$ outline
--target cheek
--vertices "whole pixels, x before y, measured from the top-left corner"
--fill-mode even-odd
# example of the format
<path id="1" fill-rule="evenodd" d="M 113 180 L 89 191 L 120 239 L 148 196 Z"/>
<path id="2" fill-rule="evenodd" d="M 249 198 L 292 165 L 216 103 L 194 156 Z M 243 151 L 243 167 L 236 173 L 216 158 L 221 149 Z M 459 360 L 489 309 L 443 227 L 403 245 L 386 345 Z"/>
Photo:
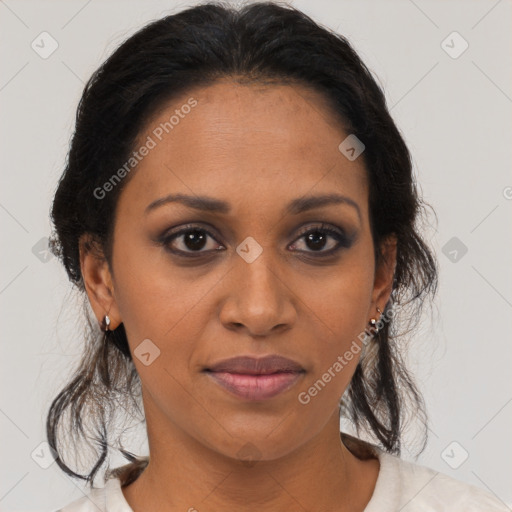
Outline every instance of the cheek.
<path id="1" fill-rule="evenodd" d="M 138 238 L 121 224 L 116 229 L 116 243 L 113 258 L 113 265 L 115 272 L 115 298 L 126 330 L 135 337 L 145 337 L 156 336 L 166 325 L 169 329 L 175 320 L 186 307 L 186 295 L 190 290 L 180 280 L 180 272 L 173 272 L 170 262 L 166 260 L 165 252 L 143 241 L 142 235 Z"/>
<path id="2" fill-rule="evenodd" d="M 312 407 L 321 407 L 320 402 L 334 404 L 341 396 L 350 382 L 359 360 L 364 332 L 368 325 L 367 311 L 370 303 L 373 286 L 373 260 L 360 254 L 346 259 L 339 269 L 323 279 L 316 279 L 316 286 L 306 295 L 303 290 L 302 295 L 307 298 L 306 302 L 309 318 L 308 322 L 312 329 L 309 337 L 316 345 L 314 355 L 315 364 L 311 377 L 306 384 L 306 401 L 321 394 L 322 398 Z"/>
<path id="3" fill-rule="evenodd" d="M 213 271 L 210 279 L 197 279 L 192 272 L 173 267 L 164 251 L 135 244 L 122 243 L 123 239 L 119 236 L 118 256 L 114 252 L 115 286 L 116 302 L 124 325 L 130 347 L 135 356 L 134 361 L 140 374 L 148 374 L 148 367 L 154 373 L 155 369 L 161 366 L 172 370 L 173 374 L 186 375 L 195 345 L 204 330 L 204 324 L 212 313 L 205 310 L 208 306 L 205 297 L 206 292 L 214 287 L 219 278 Z M 143 342 L 158 355 L 154 366 L 146 367 L 137 360 L 138 350 L 142 350 Z M 122 247 L 131 247 L 130 251 L 124 251 Z M 156 348 L 144 341 L 149 339 Z"/>
<path id="4" fill-rule="evenodd" d="M 318 317 L 323 322 L 328 333 L 342 340 L 355 335 L 366 328 L 367 320 L 367 314 L 373 289 L 373 260 L 362 254 L 354 253 L 348 257 L 334 270 L 315 279 L 315 285 L 301 292 L 302 296 L 306 298 L 307 305 Z"/>
<path id="5" fill-rule="evenodd" d="M 317 335 L 310 336 L 315 349 L 307 348 L 313 363 L 310 374 L 297 394 L 298 403 L 309 408 L 309 413 L 315 416 L 324 417 L 329 410 L 333 412 L 338 408 L 340 399 L 349 385 L 360 358 L 366 320 L 364 312 L 367 308 L 368 293 L 364 293 L 362 287 L 355 286 L 350 293 L 347 289 L 343 294 L 337 291 L 318 297 L 317 304 L 312 306 L 316 314 L 311 315 L 312 332 Z M 342 279 L 330 285 L 344 284 Z"/>

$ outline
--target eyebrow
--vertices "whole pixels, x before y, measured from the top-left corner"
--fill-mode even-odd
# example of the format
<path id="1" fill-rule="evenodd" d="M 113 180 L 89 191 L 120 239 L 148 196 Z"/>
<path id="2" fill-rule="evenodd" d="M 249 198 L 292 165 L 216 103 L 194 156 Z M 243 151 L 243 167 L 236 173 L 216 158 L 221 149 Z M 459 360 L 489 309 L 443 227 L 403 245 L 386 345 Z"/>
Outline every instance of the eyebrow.
<path id="1" fill-rule="evenodd" d="M 190 208 L 213 213 L 228 214 L 231 210 L 230 204 L 222 200 L 206 196 L 192 196 L 179 193 L 180 194 L 171 194 L 151 202 L 145 209 L 145 215 L 157 208 L 170 203 L 180 203 Z M 285 212 L 288 214 L 296 215 L 309 210 L 334 204 L 346 204 L 351 206 L 356 209 L 359 218 L 361 221 L 361 213 L 358 205 L 352 198 L 338 194 L 333 193 L 314 196 L 305 196 L 291 201 L 287 206 Z"/>

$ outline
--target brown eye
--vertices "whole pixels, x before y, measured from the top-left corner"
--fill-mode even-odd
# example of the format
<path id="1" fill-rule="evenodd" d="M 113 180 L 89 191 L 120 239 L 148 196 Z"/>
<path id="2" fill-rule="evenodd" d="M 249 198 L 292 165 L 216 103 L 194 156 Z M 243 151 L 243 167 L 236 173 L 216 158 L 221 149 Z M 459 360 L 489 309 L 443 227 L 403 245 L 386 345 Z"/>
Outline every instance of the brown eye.
<path id="1" fill-rule="evenodd" d="M 173 233 L 168 233 L 161 237 L 161 242 L 167 250 L 173 253 L 186 256 L 196 253 L 199 255 L 217 250 L 223 247 L 217 243 L 213 235 L 208 231 L 202 228 L 195 226 L 190 226 Z M 215 243 L 209 242 L 209 239 L 213 240 Z"/>
<path id="2" fill-rule="evenodd" d="M 190 257 L 198 257 L 212 253 L 226 248 L 216 240 L 214 235 L 201 226 L 187 225 L 176 231 L 167 232 L 159 237 L 159 242 L 167 251 L 179 256 Z M 341 249 L 350 247 L 353 241 L 351 237 L 346 236 L 343 230 L 323 225 L 315 227 L 310 227 L 302 232 L 299 238 L 289 247 L 300 252 L 311 254 L 320 257 L 332 255 Z M 305 248 L 300 248 L 301 244 Z"/>
<path id="3" fill-rule="evenodd" d="M 350 247 L 352 241 L 347 237 L 343 231 L 323 226 L 324 225 L 311 229 L 311 228 L 302 233 L 298 240 L 304 240 L 304 244 L 309 250 L 298 249 L 302 252 L 315 253 L 320 253 L 323 257 L 324 253 L 329 255 L 337 251 L 343 247 L 346 248 Z M 290 246 L 295 249 L 299 245 L 297 241 Z"/>

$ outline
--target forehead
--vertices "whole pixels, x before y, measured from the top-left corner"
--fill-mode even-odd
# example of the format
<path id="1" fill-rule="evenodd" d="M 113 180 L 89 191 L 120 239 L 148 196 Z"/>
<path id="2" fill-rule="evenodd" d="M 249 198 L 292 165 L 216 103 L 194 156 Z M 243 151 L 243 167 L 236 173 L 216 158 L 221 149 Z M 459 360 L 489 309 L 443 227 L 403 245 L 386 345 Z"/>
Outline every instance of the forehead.
<path id="1" fill-rule="evenodd" d="M 248 205 L 259 208 L 274 204 L 277 198 L 282 203 L 304 195 L 337 192 L 351 197 L 359 203 L 362 211 L 366 210 L 367 185 L 363 157 L 350 162 L 337 148 L 349 134 L 330 110 L 326 100 L 320 93 L 298 85 L 242 85 L 225 79 L 207 87 L 193 89 L 161 107 L 139 135 L 134 151 L 145 146 L 149 148 L 138 162 L 128 183 L 121 195 L 119 208 L 129 201 L 131 211 L 142 211 L 155 199 L 175 192 L 213 196 L 235 205 Z"/>

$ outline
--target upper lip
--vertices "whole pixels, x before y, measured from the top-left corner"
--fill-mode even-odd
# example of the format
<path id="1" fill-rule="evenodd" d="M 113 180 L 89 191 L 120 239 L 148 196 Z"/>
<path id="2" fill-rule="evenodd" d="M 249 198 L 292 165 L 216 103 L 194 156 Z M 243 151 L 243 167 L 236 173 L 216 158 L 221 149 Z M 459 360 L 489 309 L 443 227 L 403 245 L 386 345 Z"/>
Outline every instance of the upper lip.
<path id="1" fill-rule="evenodd" d="M 265 374 L 269 374 L 281 372 L 301 372 L 305 370 L 296 362 L 283 356 L 275 355 L 271 355 L 259 358 L 248 356 L 240 356 L 222 360 L 213 365 L 206 368 L 207 371 L 246 374 L 252 375 Z"/>

